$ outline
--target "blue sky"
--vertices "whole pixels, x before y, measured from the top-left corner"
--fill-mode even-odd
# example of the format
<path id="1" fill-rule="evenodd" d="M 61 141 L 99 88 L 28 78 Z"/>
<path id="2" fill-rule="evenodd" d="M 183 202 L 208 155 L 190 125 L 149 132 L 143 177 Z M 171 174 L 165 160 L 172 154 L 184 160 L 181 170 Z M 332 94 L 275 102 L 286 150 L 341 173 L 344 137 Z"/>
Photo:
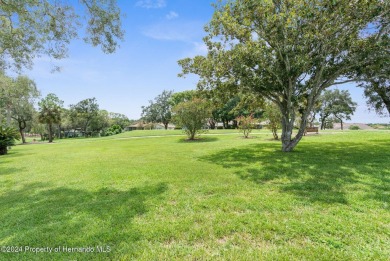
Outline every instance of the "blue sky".
<path id="1" fill-rule="evenodd" d="M 30 78 L 34 79 L 43 96 L 49 93 L 54 93 L 68 105 L 76 103 L 83 99 L 96 97 L 101 108 L 113 112 L 123 113 L 132 119 L 139 119 L 141 111 L 141 106 L 145 105 L 164 90 L 182 91 L 196 88 L 197 79 L 194 75 L 184 79 L 176 77 L 180 70 L 177 61 L 182 58 L 205 54 L 206 48 L 201 40 L 204 35 L 203 27 L 211 18 L 213 11 L 210 0 L 140 0 L 126 1 L 118 1 L 122 12 L 126 15 L 123 19 L 123 25 L 125 32 L 125 41 L 120 43 L 121 47 L 114 54 L 106 55 L 98 48 L 94 48 L 80 40 L 73 41 L 70 46 L 69 58 L 58 61 L 42 57 L 36 59 L 33 69 L 25 72 Z M 380 118 L 373 112 L 368 112 L 361 88 L 356 88 L 353 83 L 345 86 L 340 86 L 339 89 L 349 89 L 353 99 L 359 106 L 351 122 L 389 122 L 389 118 Z M 61 73 L 51 73 L 54 64 L 61 67 Z"/>

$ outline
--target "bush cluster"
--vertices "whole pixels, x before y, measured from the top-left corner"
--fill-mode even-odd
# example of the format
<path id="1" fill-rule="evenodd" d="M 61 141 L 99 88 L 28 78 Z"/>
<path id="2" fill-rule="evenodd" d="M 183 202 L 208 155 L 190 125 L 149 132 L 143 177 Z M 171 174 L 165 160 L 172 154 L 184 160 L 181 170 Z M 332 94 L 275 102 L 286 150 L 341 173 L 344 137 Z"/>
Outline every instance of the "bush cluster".
<path id="1" fill-rule="evenodd" d="M 118 125 L 114 125 L 112 126 L 105 131 L 102 136 L 109 136 L 118 134 L 122 133 L 122 127 Z"/>
<path id="2" fill-rule="evenodd" d="M 360 127 L 356 125 L 352 125 L 348 128 L 351 130 L 359 130 L 360 128 Z"/>

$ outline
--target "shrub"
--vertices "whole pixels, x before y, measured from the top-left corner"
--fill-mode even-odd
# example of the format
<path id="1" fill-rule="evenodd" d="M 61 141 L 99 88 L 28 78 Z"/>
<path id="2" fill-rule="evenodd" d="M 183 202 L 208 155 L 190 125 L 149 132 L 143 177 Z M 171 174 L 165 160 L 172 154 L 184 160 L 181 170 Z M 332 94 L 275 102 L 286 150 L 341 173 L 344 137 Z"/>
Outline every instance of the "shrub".
<path id="1" fill-rule="evenodd" d="M 0 126 L 0 155 L 4 155 L 7 154 L 8 151 L 8 147 L 15 145 L 15 140 L 19 140 L 20 138 L 20 136 L 17 130 L 12 128 Z"/>
<path id="2" fill-rule="evenodd" d="M 187 135 L 189 140 L 194 140 L 196 135 L 206 131 L 202 128 L 207 124 L 207 120 L 211 115 L 210 106 L 205 100 L 194 98 L 193 100 L 180 103 L 176 106 L 175 106 L 173 110 L 174 114 L 174 120 L 176 124 L 183 126 L 183 130 Z"/>
<path id="3" fill-rule="evenodd" d="M 119 125 L 113 125 L 105 131 L 103 135 L 104 136 L 109 136 L 118 134 L 122 133 L 122 127 Z"/>
<path id="4" fill-rule="evenodd" d="M 351 130 L 359 130 L 360 128 L 360 127 L 356 125 L 352 125 L 348 128 Z"/>
<path id="5" fill-rule="evenodd" d="M 253 114 L 246 116 L 241 116 L 236 118 L 236 120 L 238 123 L 238 127 L 241 133 L 242 131 L 243 133 L 245 138 L 248 138 L 252 130 L 255 126 L 256 122 L 256 120 L 253 116 Z"/>

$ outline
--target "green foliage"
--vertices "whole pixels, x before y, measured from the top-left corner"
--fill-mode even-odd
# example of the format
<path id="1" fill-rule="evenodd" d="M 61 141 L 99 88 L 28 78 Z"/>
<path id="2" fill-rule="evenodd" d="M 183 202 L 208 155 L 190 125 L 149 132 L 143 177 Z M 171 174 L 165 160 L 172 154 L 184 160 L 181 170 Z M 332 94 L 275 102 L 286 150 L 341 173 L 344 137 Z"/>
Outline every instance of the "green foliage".
<path id="1" fill-rule="evenodd" d="M 42 123 L 47 124 L 49 133 L 49 142 L 53 142 L 53 124 L 57 124 L 61 123 L 61 117 L 63 101 L 60 100 L 55 94 L 51 93 L 50 93 L 43 99 L 38 103 L 39 107 L 39 111 L 38 118 L 39 122 Z"/>
<path id="2" fill-rule="evenodd" d="M 113 125 L 104 132 L 103 136 L 109 136 L 118 134 L 122 133 L 122 129 L 123 130 L 121 126 L 117 125 Z"/>
<path id="3" fill-rule="evenodd" d="M 75 125 L 80 127 L 86 134 L 89 130 L 90 125 L 93 119 L 99 115 L 99 106 L 97 102 L 96 98 L 89 98 L 81 101 L 74 105 L 70 105 L 70 112 L 71 116 L 70 116 L 74 124 Z"/>
<path id="4" fill-rule="evenodd" d="M 99 135 L 101 131 L 103 131 L 108 128 L 111 124 L 111 122 L 110 113 L 109 113 L 105 110 L 99 110 L 96 114 L 91 120 L 88 128 L 92 135 Z"/>
<path id="5" fill-rule="evenodd" d="M 348 90 L 341 90 L 336 89 L 334 90 L 325 90 L 323 94 L 322 94 L 320 98 L 321 104 L 317 110 L 319 112 L 320 116 L 321 125 L 321 129 L 325 129 L 329 126 L 328 122 L 333 122 L 331 121 L 337 120 L 342 123 L 344 119 L 350 120 L 357 106 L 357 103 L 353 102 Z M 334 117 L 334 119 L 329 119 L 330 115 Z"/>
<path id="6" fill-rule="evenodd" d="M 210 108 L 208 102 L 204 100 L 198 98 L 194 98 L 193 100 L 185 102 L 179 104 L 173 108 L 174 116 L 174 122 L 183 127 L 183 131 L 187 134 L 189 140 L 194 140 L 196 136 L 207 131 L 204 129 L 207 123 L 207 119 L 211 116 Z"/>
<path id="7" fill-rule="evenodd" d="M 276 104 L 271 103 L 267 103 L 265 107 L 265 111 L 264 116 L 267 120 L 268 121 L 267 126 L 272 132 L 274 139 L 278 141 L 279 137 L 277 133 L 278 129 L 280 129 L 281 128 L 282 116 L 279 109 Z"/>
<path id="8" fill-rule="evenodd" d="M 369 126 L 375 129 L 390 130 L 390 124 L 378 123 L 380 124 L 368 124 Z"/>
<path id="9" fill-rule="evenodd" d="M 389 57 L 390 43 L 390 12 L 387 11 L 378 19 L 371 30 L 375 30 L 379 33 L 368 37 L 368 42 L 372 51 L 369 53 L 359 50 L 361 60 L 372 59 L 376 62 L 364 67 L 360 67 L 356 69 L 356 74 L 359 80 L 359 87 L 364 88 L 364 94 L 367 99 L 367 105 L 374 109 L 379 115 L 390 115 L 390 82 L 389 78 L 390 72 L 390 61 Z M 383 4 L 385 11 L 390 9 L 390 1 L 384 1 Z"/>
<path id="10" fill-rule="evenodd" d="M 349 130 L 360 130 L 360 127 L 356 125 L 351 125 L 349 128 Z"/>
<path id="11" fill-rule="evenodd" d="M 13 128 L 7 127 L 0 125 L 0 155 L 4 155 L 7 154 L 8 147 L 15 145 L 15 140 L 19 140 L 20 138 L 20 136 L 17 130 Z"/>
<path id="12" fill-rule="evenodd" d="M 34 115 L 36 112 L 34 106 L 35 101 L 40 95 L 39 91 L 37 90 L 35 82 L 25 76 L 19 76 L 13 80 L 12 97 L 9 101 L 11 117 L 16 122 L 20 132 L 23 143 L 26 143 L 24 135 L 24 131 L 29 125 L 31 126 Z"/>
<path id="13" fill-rule="evenodd" d="M 23 133 L 23 131 L 27 126 L 27 124 L 31 124 L 32 119 L 35 112 L 34 105 L 35 101 L 40 95 L 39 91 L 37 90 L 35 82 L 25 76 L 19 76 L 15 78 L 10 77 L 6 75 L 0 71 L 0 121 L 5 118 L 6 118 L 7 127 L 11 125 L 11 118 L 15 121 L 21 133 Z M 23 142 L 25 141 L 23 135 L 22 137 Z"/>
<path id="14" fill-rule="evenodd" d="M 244 116 L 240 116 L 236 118 L 240 132 L 242 132 L 244 136 L 244 138 L 248 138 L 253 129 L 255 128 L 257 121 L 252 114 L 250 115 Z"/>
<path id="15" fill-rule="evenodd" d="M 197 92 L 194 90 L 186 90 L 188 91 L 177 92 L 172 94 L 169 100 L 169 105 L 170 103 L 171 107 L 174 107 L 180 103 L 190 101 L 197 95 Z"/>
<path id="16" fill-rule="evenodd" d="M 142 119 L 147 122 L 150 123 L 160 123 L 164 124 L 166 130 L 171 119 L 172 117 L 172 113 L 171 98 L 173 94 L 173 91 L 169 91 L 165 90 L 163 92 L 154 99 L 154 101 L 149 101 L 150 104 L 147 106 L 142 106 Z"/>
<path id="17" fill-rule="evenodd" d="M 62 1 L 56 1 L 44 0 L 42 1 L 1 1 L 0 8 L 0 33 L 1 37 L 0 46 L 0 67 L 8 67 L 13 66 L 17 69 L 31 66 L 35 57 L 42 55 L 47 55 L 53 58 L 58 59 L 67 57 L 68 51 L 68 45 L 70 41 L 78 37 L 79 28 L 85 28 L 86 32 L 84 36 L 84 40 L 94 46 L 101 46 L 102 50 L 107 53 L 113 53 L 118 47 L 117 41 L 123 39 L 123 32 L 121 28 L 120 13 L 120 9 L 116 6 L 116 1 L 96 0 L 83 0 L 77 3 L 72 4 Z M 80 27 L 81 22 L 87 22 L 85 27 Z M 80 13 L 80 6 L 84 9 L 82 14 Z"/>
<path id="18" fill-rule="evenodd" d="M 320 93 L 331 86 L 355 80 L 353 79 L 346 80 L 356 69 L 376 63 L 373 59 L 359 59 L 361 51 L 365 53 L 368 58 L 373 51 L 368 39 L 362 32 L 387 12 L 388 4 L 384 5 L 382 0 L 360 0 L 353 4 L 348 1 L 333 1 L 313 0 L 308 4 L 306 0 L 287 1 L 239 0 L 235 1 L 218 1 L 215 12 L 212 19 L 206 28 L 207 36 L 203 39 L 208 48 L 208 55 L 184 59 L 179 61 L 183 71 L 180 77 L 191 72 L 200 76 L 198 89 L 221 89 L 230 94 L 233 88 L 240 92 L 248 92 L 277 103 L 282 115 L 282 151 L 292 151 L 301 139 L 307 124 L 308 118 L 314 108 Z M 298 132 L 293 136 L 293 130 L 296 116 L 299 111 L 301 120 Z M 366 31 L 367 34 L 375 35 L 377 31 Z"/>
<path id="19" fill-rule="evenodd" d="M 130 125 L 130 121 L 127 116 L 123 114 L 110 112 L 109 115 L 110 121 L 110 125 L 118 125 L 123 129 L 129 125 Z"/>

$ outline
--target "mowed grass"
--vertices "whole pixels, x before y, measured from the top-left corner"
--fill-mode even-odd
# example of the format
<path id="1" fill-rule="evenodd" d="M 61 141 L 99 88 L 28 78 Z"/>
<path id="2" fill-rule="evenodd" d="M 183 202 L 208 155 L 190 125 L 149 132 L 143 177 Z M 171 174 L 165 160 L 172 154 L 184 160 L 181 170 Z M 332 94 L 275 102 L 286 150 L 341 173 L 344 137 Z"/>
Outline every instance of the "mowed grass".
<path id="1" fill-rule="evenodd" d="M 350 131 L 306 135 L 293 153 L 280 153 L 280 144 L 271 140 L 271 135 L 266 131 L 257 132 L 252 139 L 242 139 L 239 134 L 215 131 L 196 142 L 186 142 L 180 132 L 159 131 L 151 132 L 136 131 L 106 138 L 65 140 L 52 144 L 17 145 L 8 155 L 0 158 L 0 246 L 62 247 L 59 253 L 0 253 L 0 260 L 260 260 L 390 260 L 390 131 Z M 94 253 L 71 253 L 62 251 L 64 246 L 71 248 L 94 247 Z M 108 252 L 99 254 L 97 246 L 101 246 Z"/>

